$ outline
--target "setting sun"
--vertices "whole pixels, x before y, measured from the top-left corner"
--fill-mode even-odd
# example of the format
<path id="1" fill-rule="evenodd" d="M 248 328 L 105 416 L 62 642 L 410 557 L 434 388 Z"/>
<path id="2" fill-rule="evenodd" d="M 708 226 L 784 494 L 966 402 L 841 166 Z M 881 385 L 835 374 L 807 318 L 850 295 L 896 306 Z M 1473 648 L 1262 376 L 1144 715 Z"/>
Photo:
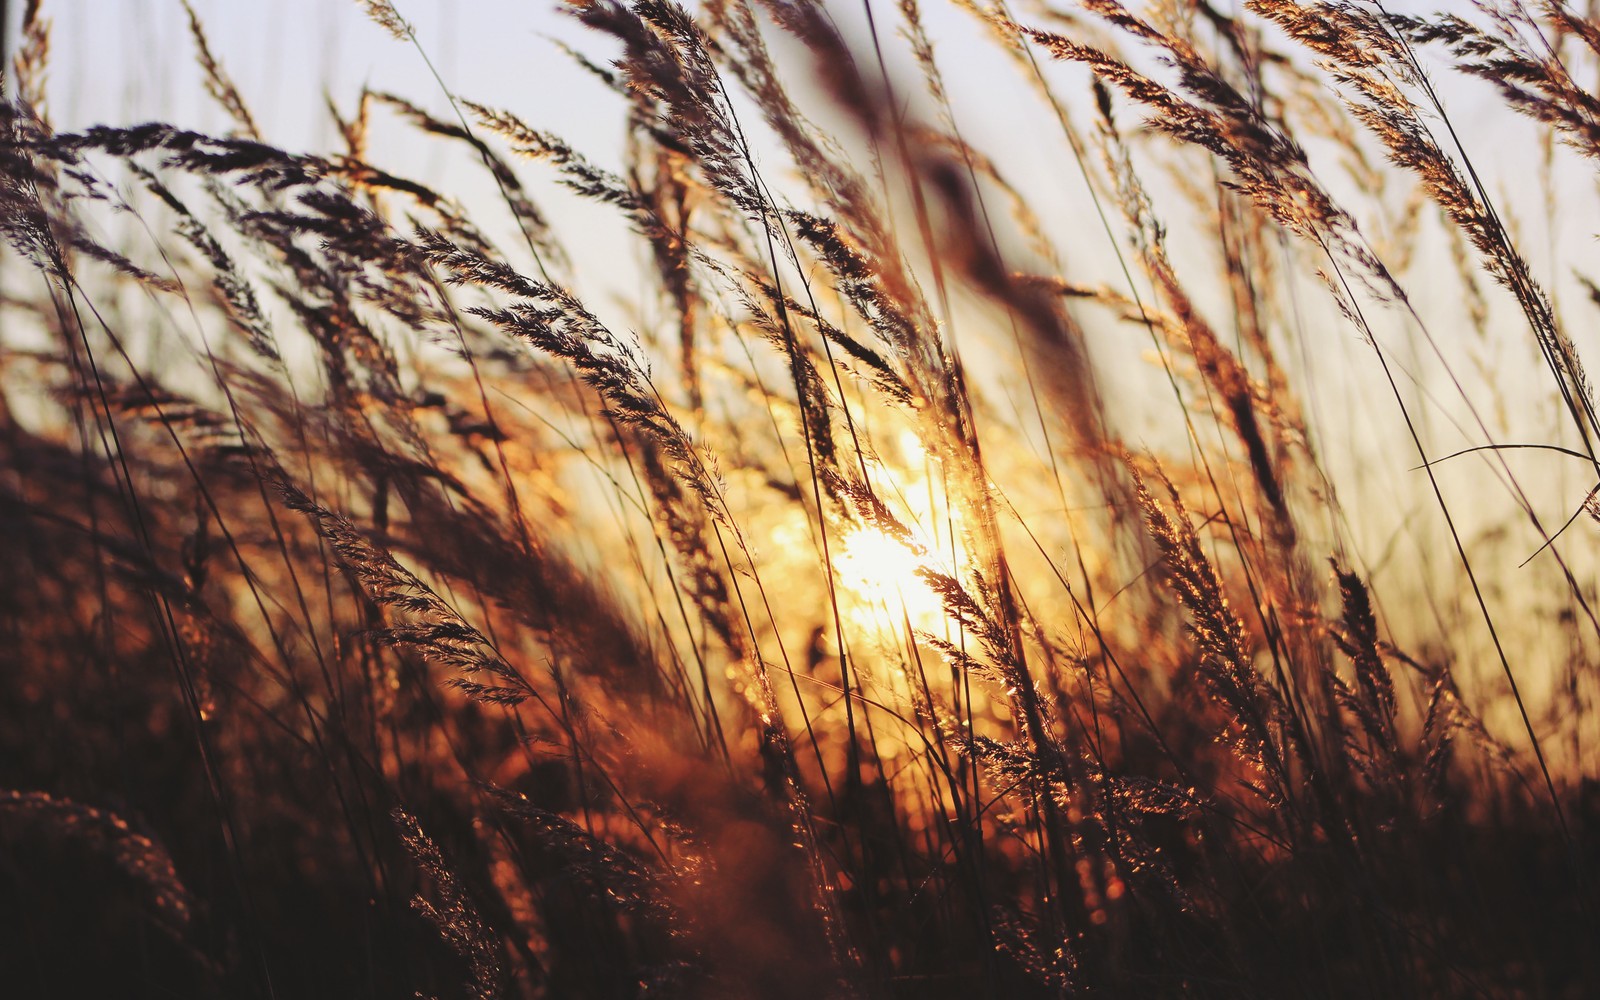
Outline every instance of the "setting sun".
<path id="1" fill-rule="evenodd" d="M 864 621 L 902 631 L 907 620 L 914 629 L 925 630 L 936 628 L 943 618 L 941 601 L 920 576 L 919 570 L 924 564 L 922 558 L 904 543 L 872 527 L 854 526 L 842 537 L 840 550 L 834 560 L 841 584 L 858 600 L 856 610 Z"/>

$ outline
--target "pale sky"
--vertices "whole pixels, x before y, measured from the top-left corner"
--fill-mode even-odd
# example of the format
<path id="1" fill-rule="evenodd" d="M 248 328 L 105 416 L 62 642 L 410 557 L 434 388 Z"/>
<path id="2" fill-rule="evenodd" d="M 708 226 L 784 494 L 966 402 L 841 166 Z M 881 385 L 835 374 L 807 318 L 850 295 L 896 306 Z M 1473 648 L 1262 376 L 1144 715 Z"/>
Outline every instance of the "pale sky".
<path id="1" fill-rule="evenodd" d="M 269 140 L 291 149 L 324 151 L 334 144 L 323 93 L 348 110 L 363 85 L 396 92 L 444 117 L 449 107 L 418 53 L 369 22 L 356 0 L 194 0 L 216 54 L 238 85 Z M 447 83 L 458 95 L 513 111 L 532 125 L 554 131 L 603 166 L 618 167 L 624 122 L 622 102 L 576 66 L 549 39 L 559 38 L 604 63 L 615 47 L 541 0 L 396 0 Z M 51 115 L 60 129 L 161 119 L 185 126 L 226 132 L 229 122 L 201 90 L 185 16 L 177 0 L 44 0 L 53 28 Z M 1061 135 L 997 48 L 947 2 L 927 0 L 925 10 L 965 138 L 998 159 L 1056 235 L 1075 281 L 1123 284 Z M 1569 333 L 1600 371 L 1600 325 L 1571 276 L 1575 267 L 1600 280 L 1594 237 L 1600 226 L 1593 165 L 1566 154 L 1559 159 L 1554 239 L 1548 231 L 1532 127 L 1502 107 L 1489 87 L 1440 75 L 1438 81 L 1458 132 L 1506 215 L 1513 219 L 1534 272 L 1567 308 Z M 1305 335 L 1320 384 L 1332 370 L 1337 393 L 1319 401 L 1328 412 L 1345 414 L 1349 433 L 1380 442 L 1381 483 L 1415 482 L 1414 459 L 1369 350 L 1324 301 L 1308 295 Z M 1527 325 L 1502 305 L 1495 314 L 1497 347 L 1473 347 L 1461 327 L 1458 285 L 1429 277 L 1407 283 L 1414 299 L 1456 361 L 1472 377 L 1474 402 L 1487 410 L 1498 394 L 1517 403 L 1549 393 L 1529 358 Z M 526 164 L 522 172 L 571 247 L 582 255 L 579 290 L 599 312 L 638 293 L 635 265 L 644 259 L 614 211 L 582 204 L 553 187 L 547 167 Z M 470 199 L 486 191 L 481 169 L 434 140 L 417 144 L 408 128 L 388 118 L 379 122 L 372 158 L 379 165 Z M 1478 442 L 1450 425 L 1464 420 L 1452 390 L 1425 354 L 1403 355 L 1442 405 L 1428 416 L 1434 454 Z M 1543 495 L 1541 516 L 1559 525 L 1587 487 L 1557 461 L 1528 453 L 1516 465 L 1561 484 Z M 1506 499 L 1481 466 L 1462 462 L 1441 473 L 1456 495 L 1482 504 L 1491 524 L 1504 520 Z M 873 0 L 902 97 L 919 91 L 890 0 Z M 1213 265 L 1190 259 L 1190 289 L 1213 316 L 1227 316 Z M 1050 66 L 1063 94 L 1080 102 L 1087 97 L 1079 67 Z M 848 37 L 861 41 L 859 0 L 829 4 Z M 1512 439 L 1541 439 L 1543 421 L 1513 410 Z M 1173 251 L 1184 268 L 1184 215 L 1171 213 Z M 1171 426 L 1171 411 L 1129 398 L 1123 406 L 1150 406 L 1150 426 Z M 774 152 L 762 169 L 781 186 L 786 163 Z M 1337 168 L 1317 164 L 1324 183 L 1341 194 Z M 800 75 L 812 71 L 804 56 L 779 48 Z M 1450 267 L 1436 246 L 1434 269 Z M 1452 8 L 1450 0 L 1408 6 Z"/>

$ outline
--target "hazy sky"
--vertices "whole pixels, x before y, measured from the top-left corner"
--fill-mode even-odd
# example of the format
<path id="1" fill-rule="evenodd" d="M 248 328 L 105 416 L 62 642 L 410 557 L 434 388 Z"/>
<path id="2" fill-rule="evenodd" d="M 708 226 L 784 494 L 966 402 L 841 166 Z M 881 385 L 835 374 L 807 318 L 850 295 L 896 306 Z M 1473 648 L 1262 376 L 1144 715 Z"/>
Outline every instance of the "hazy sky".
<path id="1" fill-rule="evenodd" d="M 355 0 L 193 0 L 217 56 L 238 85 L 269 140 L 290 149 L 325 151 L 335 146 L 324 94 L 348 113 L 363 86 L 393 91 L 444 117 L 449 107 L 418 52 L 369 22 Z M 616 47 L 557 11 L 550 0 L 396 0 L 447 84 L 456 94 L 512 111 L 534 126 L 552 130 L 604 166 L 620 166 L 624 121 L 623 103 L 575 65 L 550 39 L 564 40 L 603 64 Z M 59 128 L 160 119 L 206 130 L 227 131 L 230 124 L 201 89 L 188 27 L 179 0 L 43 0 L 54 27 L 49 110 Z M 998 48 L 944 0 L 925 0 L 925 11 L 964 137 L 997 159 L 1056 237 L 1073 281 L 1123 286 L 1063 136 Z M 1593 318 L 1573 271 L 1600 278 L 1593 236 L 1600 227 L 1592 164 L 1561 156 L 1554 203 L 1546 205 L 1534 129 L 1500 105 L 1490 87 L 1438 75 L 1454 125 L 1518 235 L 1534 271 L 1574 318 Z M 1492 345 L 1469 343 L 1453 269 L 1437 239 L 1409 288 L 1422 315 L 1446 317 L 1433 330 L 1468 372 L 1475 403 L 1488 409 L 1506 397 L 1516 407 L 1549 391 L 1518 380 L 1537 378 L 1526 323 L 1500 300 Z M 1415 484 L 1415 456 L 1397 434 L 1393 402 L 1374 370 L 1371 353 L 1325 299 L 1308 294 L 1303 339 L 1323 372 L 1339 367 L 1338 396 L 1318 401 L 1341 429 L 1366 426 L 1393 482 Z M 528 164 L 523 170 L 566 243 L 581 256 L 578 290 L 609 322 L 616 303 L 642 302 L 637 265 L 646 257 L 614 210 L 585 204 L 552 188 L 548 167 Z M 493 197 L 479 166 L 442 142 L 416 142 L 410 129 L 385 116 L 377 121 L 372 157 L 378 165 L 471 199 Z M 1438 413 L 1422 405 L 1434 454 L 1475 443 L 1450 388 L 1414 341 L 1396 329 L 1397 355 L 1442 403 Z M 1211 316 L 1228 316 L 1214 260 L 1182 256 L 1193 242 L 1179 199 L 1164 191 L 1161 205 L 1186 282 Z M 1518 458 L 1559 481 L 1541 514 L 1559 524 L 1588 487 L 1548 458 Z M 902 98 L 919 94 L 917 77 L 894 30 L 899 21 L 891 0 L 874 0 Z M 1506 503 L 1480 467 L 1458 462 L 1440 476 L 1469 501 L 1493 493 L 1492 522 Z M 861 41 L 861 0 L 841 0 L 828 6 L 849 38 Z M 1078 67 L 1050 65 L 1070 101 L 1086 102 L 1085 73 Z M 1586 356 L 1600 359 L 1600 337 L 1593 322 L 1571 322 L 1568 331 Z M 814 72 L 809 59 L 773 39 L 792 83 Z M 1400 178 L 1391 204 L 1373 211 L 1377 231 L 1405 202 L 1408 180 Z M 788 166 L 775 151 L 764 158 L 763 173 L 782 189 Z M 1346 190 L 1338 166 L 1312 158 L 1337 197 Z M 1546 434 L 1524 409 L 1514 436 L 1536 440 Z M 1136 378 L 1152 369 L 1138 362 L 1109 368 Z M 1465 7 L 1465 0 L 1439 0 L 1405 7 Z M 1115 328 L 1116 351 L 1142 350 Z M 1150 421 L 1158 428 L 1170 415 L 1151 402 Z M 870 177 L 874 165 L 864 153 L 854 165 Z M 1407 511 L 1388 497 L 1394 518 L 1403 521 Z M 1146 181 L 1159 184 L 1172 175 L 1152 171 Z M 1131 127 L 1139 113 L 1128 108 L 1121 119 Z M 492 234 L 513 246 L 509 229 Z M 1545 218 L 1558 224 L 1552 239 Z"/>
<path id="2" fill-rule="evenodd" d="M 370 23 L 356 0 L 193 0 L 217 56 L 237 83 L 268 139 L 288 148 L 324 151 L 335 145 L 324 94 L 349 111 L 363 85 L 396 92 L 441 115 L 450 114 L 444 96 L 417 51 Z M 616 52 L 614 44 L 582 27 L 546 0 L 396 0 L 447 84 L 456 94 L 513 111 L 532 125 L 554 131 L 602 165 L 619 167 L 625 114 L 621 101 L 573 63 L 551 39 L 566 41 L 603 64 Z M 52 116 L 59 128 L 163 119 L 188 127 L 226 131 L 230 124 L 201 89 L 186 18 L 178 0 L 43 0 L 54 25 L 50 86 Z M 1074 281 L 1121 283 L 1064 139 L 997 47 L 948 3 L 931 0 L 924 10 L 965 138 L 997 159 L 1057 237 Z M 1582 309 L 1582 293 L 1571 279 L 1574 268 L 1600 276 L 1594 249 L 1597 209 L 1591 165 L 1564 158 L 1554 219 L 1560 228 L 1549 239 L 1533 129 L 1501 106 L 1488 87 L 1438 75 L 1455 127 L 1522 237 L 1523 250 L 1546 285 Z M 578 267 L 582 288 L 603 311 L 606 297 L 635 298 L 640 250 L 615 212 L 579 202 L 550 186 L 548 168 L 530 164 L 524 172 L 570 246 L 601 265 Z M 416 142 L 413 132 L 391 118 L 378 119 L 372 156 L 379 165 L 465 197 L 493 197 L 479 167 L 443 142 Z M 903 98 L 912 99 L 921 89 L 896 29 L 898 16 L 889 0 L 873 0 Z M 1411 290 L 1425 315 L 1434 315 L 1440 298 L 1460 297 L 1452 281 L 1412 281 Z M 863 41 L 860 0 L 841 0 L 828 6 L 848 38 Z M 791 84 L 815 71 L 807 58 L 773 35 Z M 1078 67 L 1051 65 L 1063 94 L 1081 103 L 1088 92 Z M 775 151 L 762 164 L 770 182 L 782 187 L 788 165 Z M 1600 357 L 1600 340 L 1585 326 L 1571 331 L 1583 351 Z M 1340 171 L 1332 162 L 1318 165 L 1323 180 L 1340 195 Z M 1328 338 L 1355 340 L 1337 316 L 1327 316 Z M 1184 249 L 1183 214 L 1171 209 L 1175 253 Z M 1527 332 L 1510 313 L 1504 332 L 1515 341 Z M 1210 279 L 1193 282 L 1199 297 L 1218 292 Z M 870 174 L 872 165 L 863 154 L 856 168 Z M 1406 7 L 1454 6 L 1444 0 Z"/>
<path id="3" fill-rule="evenodd" d="M 438 106 L 440 95 L 419 55 L 371 23 L 354 0 L 278 0 L 252 4 L 239 0 L 193 0 L 215 54 L 237 83 L 268 135 L 286 146 L 315 146 L 332 139 L 322 97 L 328 92 L 347 107 L 363 84 Z M 52 100 L 60 126 L 71 127 L 93 122 L 168 119 L 184 124 L 224 128 L 226 120 L 200 91 L 187 22 L 178 0 L 46 0 L 44 9 L 53 22 Z M 400 4 L 445 80 L 461 94 L 518 106 L 518 111 L 580 132 L 617 132 L 616 122 L 601 122 L 595 112 L 601 89 L 586 80 L 544 35 L 582 43 L 585 32 L 550 3 L 503 0 L 411 0 Z"/>
<path id="4" fill-rule="evenodd" d="M 237 83 L 269 140 L 288 148 L 323 151 L 335 146 L 324 95 L 349 112 L 362 86 L 392 91 L 447 117 L 448 105 L 419 53 L 370 22 L 356 0 L 193 0 L 217 57 Z M 616 46 L 558 11 L 552 0 L 395 0 L 454 93 L 512 111 L 534 126 L 554 131 L 603 166 L 620 167 L 624 117 L 623 103 L 568 58 L 551 39 L 567 42 L 603 64 Z M 54 26 L 50 86 L 52 116 L 59 128 L 162 119 L 184 126 L 226 131 L 230 123 L 201 89 L 186 18 L 178 0 L 43 0 Z M 996 45 L 949 3 L 931 0 L 923 7 L 965 138 L 997 160 L 1059 240 L 1073 280 L 1120 282 L 1064 138 Z M 1524 252 L 1551 289 L 1582 299 L 1571 274 L 1575 266 L 1594 273 L 1597 204 L 1590 166 L 1567 157 L 1562 168 L 1555 240 L 1548 238 L 1533 129 L 1501 106 L 1489 87 L 1440 74 L 1439 82 L 1456 128 L 1504 209 L 1520 228 Z M 565 237 L 609 266 L 579 269 L 585 280 L 601 279 L 607 293 L 627 297 L 631 262 L 640 259 L 616 213 L 581 203 L 552 188 L 549 169 L 529 164 L 524 172 Z M 417 142 L 410 128 L 381 115 L 376 124 L 372 157 L 379 165 L 464 197 L 491 197 L 479 166 L 444 142 Z M 920 86 L 897 30 L 898 15 L 889 0 L 873 0 L 902 98 L 919 100 Z M 860 0 L 840 0 L 827 7 L 850 39 L 864 41 Z M 1076 66 L 1048 65 L 1068 100 L 1086 100 L 1085 74 Z M 774 31 L 774 45 L 792 84 L 815 71 L 806 55 L 792 51 Z M 1429 314 L 1433 295 L 1455 296 L 1450 283 L 1414 282 L 1412 292 Z M 768 181 L 782 188 L 788 166 L 775 151 L 762 158 Z M 1318 162 L 1322 179 L 1340 196 L 1343 179 L 1335 162 Z M 1176 252 L 1185 240 L 1182 212 L 1158 205 L 1169 214 Z M 1581 347 L 1600 352 L 1586 330 L 1574 330 Z M 863 152 L 855 166 L 870 175 L 872 165 Z M 1445 0 L 1403 7 L 1453 6 Z"/>

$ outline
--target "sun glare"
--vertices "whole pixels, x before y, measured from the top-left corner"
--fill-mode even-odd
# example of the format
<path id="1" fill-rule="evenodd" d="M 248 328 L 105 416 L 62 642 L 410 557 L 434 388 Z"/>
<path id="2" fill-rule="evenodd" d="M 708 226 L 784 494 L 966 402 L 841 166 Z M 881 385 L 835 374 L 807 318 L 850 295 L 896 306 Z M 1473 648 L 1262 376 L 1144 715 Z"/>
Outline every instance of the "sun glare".
<path id="1" fill-rule="evenodd" d="M 925 630 L 935 628 L 942 616 L 941 600 L 917 573 L 924 560 L 907 545 L 876 528 L 857 525 L 846 533 L 834 562 L 844 587 L 859 599 L 852 609 L 863 623 L 899 631 L 908 619 L 913 627 Z"/>

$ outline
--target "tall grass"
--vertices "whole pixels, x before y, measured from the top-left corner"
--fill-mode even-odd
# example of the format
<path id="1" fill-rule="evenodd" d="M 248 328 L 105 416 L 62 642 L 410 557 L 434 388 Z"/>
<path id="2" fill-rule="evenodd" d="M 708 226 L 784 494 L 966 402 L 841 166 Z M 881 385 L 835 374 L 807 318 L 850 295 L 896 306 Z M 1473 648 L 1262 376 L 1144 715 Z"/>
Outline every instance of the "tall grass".
<path id="1" fill-rule="evenodd" d="M 1401 15 L 1374 3 L 1081 1 L 1072 11 L 958 1 L 963 30 L 1004 56 L 1036 99 L 999 149 L 968 143 L 987 132 L 918 3 L 570 1 L 593 45 L 569 54 L 626 110 L 621 158 L 593 159 L 493 95 L 458 94 L 441 73 L 405 96 L 364 91 L 331 104 L 341 147 L 311 154 L 274 146 L 186 3 L 198 65 L 228 134 L 150 123 L 58 130 L 47 113 L 48 5 L 28 4 L 0 115 L 0 450 L 0 971 L 8 995 L 621 997 L 1586 996 L 1598 983 L 1595 520 L 1600 422 L 1581 356 L 1596 290 L 1586 262 L 1532 258 L 1440 91 L 1486 79 L 1552 208 L 1589 195 L 1600 117 L 1600 22 L 1558 1 L 1484 0 L 1465 12 Z M 459 155 L 461 200 L 373 160 L 380 128 Z M 629 234 L 638 265 L 598 259 L 588 233 L 556 224 L 578 200 L 600 206 Z M 431 68 L 429 42 L 389 0 L 364 3 L 397 54 Z M 1013 173 L 1044 148 L 1045 178 Z"/>

